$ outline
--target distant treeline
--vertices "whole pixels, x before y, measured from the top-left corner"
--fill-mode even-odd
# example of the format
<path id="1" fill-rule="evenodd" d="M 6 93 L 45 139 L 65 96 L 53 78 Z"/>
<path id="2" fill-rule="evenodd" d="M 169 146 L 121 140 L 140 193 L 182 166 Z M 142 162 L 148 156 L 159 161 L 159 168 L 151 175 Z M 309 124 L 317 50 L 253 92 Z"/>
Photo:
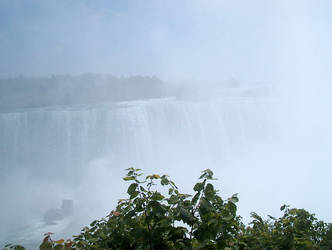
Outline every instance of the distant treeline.
<path id="1" fill-rule="evenodd" d="M 28 78 L 24 77 L 20 77 L 5 79 L 0 79 L 0 111 L 9 111 L 30 108 L 42 107 L 58 105 L 68 105 L 104 102 L 113 102 L 162 97 L 165 95 L 162 81 L 155 77 L 140 76 L 126 77 L 116 77 L 111 75 L 89 74 L 83 74 L 74 76 L 70 75 L 63 75 L 47 77 L 34 77 Z"/>

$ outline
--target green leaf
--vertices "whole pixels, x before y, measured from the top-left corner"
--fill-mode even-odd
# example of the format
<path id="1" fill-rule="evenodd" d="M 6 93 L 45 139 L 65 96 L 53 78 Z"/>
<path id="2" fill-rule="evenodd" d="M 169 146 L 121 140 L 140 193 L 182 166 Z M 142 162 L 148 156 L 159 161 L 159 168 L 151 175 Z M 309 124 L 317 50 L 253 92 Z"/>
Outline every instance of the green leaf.
<path id="1" fill-rule="evenodd" d="M 194 197 L 192 199 L 192 201 L 191 201 L 193 205 L 196 204 L 199 198 L 201 193 L 199 192 L 197 193 L 196 193 Z"/>
<path id="2" fill-rule="evenodd" d="M 170 182 L 177 190 L 177 187 L 174 182 L 170 180 Z"/>
<path id="3" fill-rule="evenodd" d="M 184 200 L 183 202 L 183 206 L 187 208 L 191 206 L 191 204 L 192 204 L 190 200 Z"/>
<path id="4" fill-rule="evenodd" d="M 122 179 L 126 181 L 132 180 L 135 180 L 135 177 L 129 176 L 125 177 Z"/>
<path id="5" fill-rule="evenodd" d="M 204 191 L 205 196 L 210 199 L 212 199 L 215 193 L 215 192 L 214 188 L 212 184 L 208 183 L 205 188 Z"/>
<path id="6" fill-rule="evenodd" d="M 169 204 L 176 204 L 178 202 L 179 198 L 179 197 L 175 195 L 171 195 L 168 199 L 169 200 L 167 200 Z"/>
<path id="7" fill-rule="evenodd" d="M 153 200 L 149 202 L 148 206 L 154 209 L 155 209 L 155 211 L 160 213 L 164 213 L 164 209 L 158 201 Z"/>
<path id="8" fill-rule="evenodd" d="M 222 218 L 222 219 L 226 221 L 229 221 L 233 219 L 233 216 L 231 215 L 229 215 Z"/>
<path id="9" fill-rule="evenodd" d="M 200 179 L 204 179 L 202 178 L 206 179 L 211 180 L 213 179 L 213 172 L 209 169 L 207 169 L 203 171 L 202 170 L 203 174 L 198 178 Z"/>
<path id="10" fill-rule="evenodd" d="M 210 213 L 208 212 L 212 211 L 213 208 L 209 201 L 204 198 L 202 198 L 200 199 L 199 208 L 200 214 L 204 215 L 205 214 Z"/>
<path id="11" fill-rule="evenodd" d="M 98 221 L 96 220 L 95 220 L 91 223 L 90 224 L 91 228 L 92 227 L 96 225 Z"/>
<path id="12" fill-rule="evenodd" d="M 128 212 L 125 216 L 128 218 L 132 218 L 135 214 L 135 210 L 132 210 Z"/>
<path id="13" fill-rule="evenodd" d="M 193 190 L 197 192 L 201 191 L 204 187 L 204 183 L 202 182 L 203 183 L 200 182 L 198 183 L 196 183 L 193 189 Z"/>
<path id="14" fill-rule="evenodd" d="M 213 218 L 209 220 L 207 224 L 209 225 L 214 224 L 218 224 L 218 220 L 214 218 Z"/>
<path id="15" fill-rule="evenodd" d="M 64 243 L 64 239 L 61 239 L 53 242 L 57 243 L 55 244 L 60 244 Z"/>
<path id="16" fill-rule="evenodd" d="M 206 173 L 203 173 L 199 178 L 199 179 L 203 179 L 206 175 Z"/>
<path id="17" fill-rule="evenodd" d="M 26 250 L 26 248 L 20 245 L 14 245 L 16 246 L 12 246 L 11 248 L 17 250 Z"/>
<path id="18" fill-rule="evenodd" d="M 236 206 L 233 202 L 229 202 L 227 205 L 228 208 L 230 212 L 234 215 L 236 214 L 237 207 Z"/>
<path id="19" fill-rule="evenodd" d="M 184 222 L 190 225 L 194 220 L 194 218 L 190 212 L 191 211 L 186 210 L 188 209 L 180 208 L 180 216 L 183 221 Z"/>
<path id="20" fill-rule="evenodd" d="M 151 197 L 152 200 L 163 200 L 165 197 L 158 192 L 154 192 L 152 196 Z"/>
<path id="21" fill-rule="evenodd" d="M 237 203 L 239 200 L 237 196 L 237 194 L 235 194 L 230 198 L 227 200 L 233 203 Z"/>
<path id="22" fill-rule="evenodd" d="M 270 215 L 268 215 L 269 218 L 273 220 L 276 220 L 276 218 Z"/>
<path id="23" fill-rule="evenodd" d="M 133 199 L 138 196 L 139 192 L 137 191 L 135 191 L 131 193 L 130 198 L 131 199 Z"/>
<path id="24" fill-rule="evenodd" d="M 138 185 L 137 183 L 132 183 L 128 188 L 127 192 L 131 197 L 136 191 L 136 187 L 137 189 Z"/>
<path id="25" fill-rule="evenodd" d="M 52 243 L 48 241 L 46 241 L 42 243 L 39 248 L 41 250 L 52 250 Z"/>
<path id="26" fill-rule="evenodd" d="M 64 250 L 65 248 L 65 246 L 63 245 L 56 245 L 54 248 L 54 250 Z"/>
<path id="27" fill-rule="evenodd" d="M 168 180 L 166 175 L 163 175 L 161 178 L 161 185 L 164 185 L 162 186 L 167 185 L 170 183 L 169 180 Z"/>

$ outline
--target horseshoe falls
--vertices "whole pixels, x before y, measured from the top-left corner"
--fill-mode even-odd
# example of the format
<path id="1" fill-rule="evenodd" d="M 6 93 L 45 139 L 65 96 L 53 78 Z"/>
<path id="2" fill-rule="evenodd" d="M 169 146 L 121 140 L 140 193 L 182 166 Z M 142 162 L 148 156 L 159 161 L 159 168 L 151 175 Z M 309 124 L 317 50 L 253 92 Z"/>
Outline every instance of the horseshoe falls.
<path id="1" fill-rule="evenodd" d="M 154 164 L 176 161 L 182 158 L 192 161 L 212 162 L 219 162 L 233 154 L 248 150 L 255 143 L 266 140 L 269 136 L 270 127 L 266 126 L 268 120 L 268 102 L 262 98 L 228 98 L 210 101 L 185 101 L 172 98 L 148 100 L 134 102 L 68 108 L 39 109 L 13 113 L 0 113 L 0 139 L 3 143 L 1 149 L 2 169 L 8 172 L 15 171 L 19 168 L 23 168 L 37 176 L 52 179 L 59 177 L 69 178 L 75 172 L 95 158 L 106 156 L 120 164 L 118 168 L 130 165 L 148 166 Z"/>
<path id="2" fill-rule="evenodd" d="M 124 169 L 132 166 L 142 168 L 145 173 L 153 172 L 164 173 L 179 178 L 177 182 L 187 179 L 195 180 L 203 169 L 212 168 L 217 174 L 229 172 L 231 166 L 226 166 L 235 159 L 241 159 L 259 145 L 267 144 L 277 133 L 272 122 L 270 109 L 272 101 L 265 97 L 224 96 L 211 99 L 186 100 L 174 97 L 123 102 L 67 106 L 57 106 L 22 110 L 8 113 L 0 113 L 0 136 L 1 180 L 5 185 L 1 186 L 1 195 L 6 194 L 6 209 L 10 209 L 12 213 L 2 213 L 2 234 L 7 240 L 11 233 L 24 225 L 36 224 L 35 221 L 42 221 L 46 211 L 52 207 L 57 207 L 62 199 L 73 199 L 74 209 L 78 215 L 83 210 L 93 218 L 103 215 L 113 207 L 115 199 L 125 195 L 125 183 L 121 183 L 121 177 L 125 174 Z M 26 231 L 19 233 L 23 240 L 33 238 L 40 239 L 39 235 L 29 235 Z M 107 202 L 97 207 L 89 208 L 95 198 Z M 62 228 L 47 228 L 40 224 L 40 230 L 64 231 Z M 77 224 L 75 230 L 84 224 Z M 183 188 L 191 192 L 184 184 Z M 77 209 L 78 205 L 85 209 Z M 110 190 L 116 188 L 119 192 Z M 90 221 L 85 219 L 85 224 Z M 39 232 L 35 227 L 34 232 Z M 22 212 L 21 207 L 25 208 Z"/>
<path id="3" fill-rule="evenodd" d="M 238 191 L 240 199 L 239 213 L 245 217 L 253 210 L 263 213 L 271 210 L 278 214 L 279 205 L 288 201 L 309 207 L 311 203 L 304 201 L 307 195 L 314 195 L 316 191 L 306 184 L 313 178 L 318 178 L 318 171 L 324 171 L 324 162 L 331 160 L 331 152 L 326 150 L 326 146 L 332 141 L 328 132 L 322 137 L 322 129 L 309 137 L 308 125 L 300 125 L 299 119 L 292 116 L 291 108 L 285 109 L 286 104 L 280 99 L 262 95 L 216 95 L 210 98 L 181 98 L 175 97 L 138 100 L 134 101 L 34 108 L 11 112 L 0 113 L 0 123 L 1 193 L 5 204 L 1 215 L 0 240 L 16 239 L 27 244 L 38 242 L 45 231 L 55 232 L 58 237 L 69 237 L 93 220 L 105 216 L 115 205 L 117 200 L 126 196 L 126 183 L 121 179 L 125 174 L 124 169 L 131 167 L 142 168 L 145 174 L 156 173 L 170 175 L 184 192 L 192 193 L 191 188 L 201 171 L 207 168 L 212 169 L 218 179 L 215 184 L 225 198 Z M 72 200 L 73 212 L 70 217 L 53 219 L 49 214 L 60 209 L 61 201 Z M 321 189 L 328 180 L 328 176 L 318 185 Z M 297 176 L 297 186 L 288 187 L 294 182 L 294 176 Z M 266 203 L 272 193 L 275 198 Z M 311 131 L 318 131 L 317 128 L 310 126 Z M 323 202 L 317 197 L 317 203 Z"/>

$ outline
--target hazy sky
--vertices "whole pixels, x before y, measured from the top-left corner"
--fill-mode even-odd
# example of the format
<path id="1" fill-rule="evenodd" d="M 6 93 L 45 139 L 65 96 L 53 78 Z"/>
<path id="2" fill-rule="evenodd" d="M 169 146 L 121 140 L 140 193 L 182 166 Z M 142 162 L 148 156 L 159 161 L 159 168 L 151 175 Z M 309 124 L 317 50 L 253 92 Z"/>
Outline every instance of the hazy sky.
<path id="1" fill-rule="evenodd" d="M 248 217 L 252 207 L 264 212 L 275 206 L 275 212 L 283 202 L 296 206 L 304 207 L 331 221 L 331 197 L 332 125 L 332 69 L 332 0 L 116 0 L 0 0 L 0 78 L 20 75 L 29 76 L 49 76 L 55 74 L 105 73 L 117 75 L 153 75 L 170 82 L 216 82 L 231 78 L 244 82 L 262 81 L 274 84 L 272 88 L 279 98 L 270 98 L 267 112 L 273 143 L 254 146 L 248 154 L 235 159 L 233 165 L 226 165 L 227 173 L 221 166 L 218 170 L 227 188 L 240 194 L 244 215 Z M 2 186 L 15 194 L 10 196 L 7 191 L 3 191 L 16 205 L 16 190 L 23 190 L 30 195 L 24 195 L 23 200 L 32 204 L 29 196 L 55 198 L 48 195 L 40 195 L 47 189 L 31 183 L 25 174 L 18 174 Z M 98 179 L 98 184 L 105 190 L 104 185 L 111 183 L 106 178 L 109 169 L 103 170 L 103 163 L 97 159 L 102 171 L 81 171 L 88 177 L 83 181 L 90 190 L 90 178 Z M 24 133 L 38 130 L 20 130 L 15 127 L 22 123 L 17 122 L 12 126 L 6 126 L 23 138 L 27 138 Z M 9 211 L 17 219 L 17 213 L 13 213 L 12 206 L 2 206 L 1 216 L 10 218 Z M 256 113 L 245 112 L 247 106 L 242 106 L 243 120 L 247 115 L 254 119 Z M 172 151 L 176 142 L 166 140 L 164 147 Z M 61 200 L 63 190 L 54 185 Z M 15 115 L 7 121 L 15 121 L 21 116 Z M 86 198 L 88 193 L 82 188 L 82 197 Z M 48 137 L 41 137 L 36 140 L 46 141 Z M 31 125 L 37 123 L 31 117 Z M 14 136 L 19 146 L 20 141 Z M 62 124 L 61 120 L 55 124 Z"/>
<path id="2" fill-rule="evenodd" d="M 314 74 L 321 75 L 318 71 L 327 71 L 330 65 L 331 49 L 331 18 L 332 2 L 328 0 L 297 1 L 281 0 L 155 0 L 134 1 L 124 0 L 101 0 L 97 1 L 79 0 L 0 0 L 0 77 L 8 77 L 22 74 L 27 76 L 90 72 L 99 73 L 109 73 L 119 75 L 132 75 L 137 74 L 156 75 L 164 79 L 189 80 L 210 79 L 226 79 L 231 77 L 245 81 L 282 81 L 289 78 L 301 77 L 299 72 L 305 70 L 314 71 Z"/>

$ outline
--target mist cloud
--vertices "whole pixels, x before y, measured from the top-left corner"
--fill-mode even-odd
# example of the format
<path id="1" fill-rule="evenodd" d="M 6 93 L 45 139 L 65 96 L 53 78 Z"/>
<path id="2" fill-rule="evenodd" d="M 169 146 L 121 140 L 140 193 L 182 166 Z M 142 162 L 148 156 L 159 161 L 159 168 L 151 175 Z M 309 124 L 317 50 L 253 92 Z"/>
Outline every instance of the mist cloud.
<path id="1" fill-rule="evenodd" d="M 332 3 L 326 0 L 308 1 L 265 0 L 242 1 L 193 0 L 145 1 L 83 1 L 65 0 L 53 1 L 33 0 L 29 1 L 1 0 L 0 8 L 0 77 L 53 75 L 62 74 L 79 74 L 88 72 L 121 75 L 156 75 L 169 84 L 181 83 L 186 91 L 197 95 L 158 102 L 146 101 L 122 105 L 115 109 L 108 107 L 48 110 L 45 119 L 43 111 L 33 115 L 27 114 L 53 125 L 61 132 L 66 131 L 72 136 L 77 133 L 75 146 L 87 151 L 90 147 L 81 143 L 89 132 L 109 146 L 122 144 L 113 152 L 121 152 L 120 156 L 141 153 L 138 158 L 150 157 L 149 153 L 158 159 L 146 166 L 147 170 L 170 174 L 186 191 L 190 192 L 189 180 L 199 175 L 199 171 L 209 164 L 221 181 L 217 183 L 225 196 L 240 192 L 240 213 L 247 217 L 252 210 L 265 213 L 272 211 L 276 214 L 282 202 L 308 209 L 331 221 L 329 206 L 331 170 L 329 166 L 331 162 L 332 122 L 331 80 L 332 36 L 330 29 L 332 22 L 331 14 Z M 58 188 L 57 181 L 50 183 L 36 181 L 28 171 L 20 170 L 8 178 L 0 193 L 9 193 L 13 198 L 8 206 L 3 209 L 2 214 L 9 213 L 12 207 L 19 213 L 15 198 L 17 193 L 27 211 L 20 216 L 24 219 L 30 211 L 44 211 L 63 198 L 73 199 L 85 208 L 79 216 L 84 217 L 94 203 L 98 216 L 103 214 L 126 189 L 122 186 L 118 190 L 118 181 L 109 181 L 108 176 L 120 180 L 121 174 L 110 169 L 129 167 L 131 158 L 119 159 L 109 159 L 110 155 L 98 155 L 82 166 L 80 187 L 66 186 Z M 248 86 L 266 86 L 269 94 L 265 96 L 256 95 L 251 99 L 242 94 L 248 90 Z M 224 96 L 224 79 L 234 79 L 231 83 L 239 83 L 228 93 L 235 94 L 229 99 L 213 99 L 220 93 Z M 4 123 L 19 127 L 27 120 L 24 114 L 15 114 L 13 118 L 3 115 Z M 227 155 L 228 143 L 237 146 L 237 140 L 246 145 L 235 153 Z M 42 125 L 35 125 L 32 121 L 30 131 L 41 131 Z M 31 203 L 35 200 L 43 200 L 39 207 Z M 106 131 L 107 136 L 97 131 L 98 126 Z M 43 199 L 50 189 L 54 196 Z M 150 153 L 159 148 L 160 155 Z M 56 117 L 61 118 L 59 122 L 53 123 Z M 118 125 L 108 130 L 106 126 Z M 218 154 L 220 149 L 226 156 Z M 23 135 L 22 140 L 31 137 Z M 194 144 L 198 139 L 201 145 Z M 224 159 L 221 164 L 218 157 Z M 189 166 L 190 171 L 183 166 Z"/>

